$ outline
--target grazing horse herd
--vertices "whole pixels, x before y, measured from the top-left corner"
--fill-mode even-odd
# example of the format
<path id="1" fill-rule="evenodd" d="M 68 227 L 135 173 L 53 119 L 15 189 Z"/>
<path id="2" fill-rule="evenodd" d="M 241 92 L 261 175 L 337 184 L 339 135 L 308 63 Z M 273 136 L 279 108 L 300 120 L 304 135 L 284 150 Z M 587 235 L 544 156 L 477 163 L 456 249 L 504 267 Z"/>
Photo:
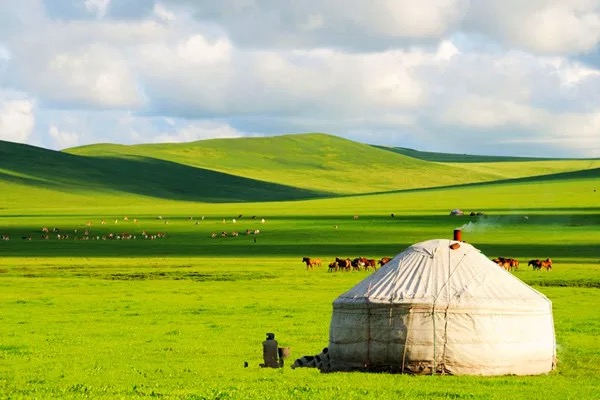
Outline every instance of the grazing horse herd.
<path id="1" fill-rule="evenodd" d="M 375 271 L 378 265 L 382 266 L 392 259 L 389 257 L 383 257 L 378 261 L 374 259 L 369 259 L 365 257 L 357 257 L 353 259 L 336 257 L 335 260 L 328 264 L 328 272 L 346 271 L 345 272 L 365 270 L 366 271 L 372 270 Z M 320 258 L 303 257 L 302 262 L 306 264 L 307 270 L 311 270 L 322 265 Z"/>
<path id="2" fill-rule="evenodd" d="M 534 271 L 535 270 L 539 270 L 544 269 L 549 272 L 552 268 L 552 261 L 550 258 L 544 259 L 546 260 L 534 259 L 529 261 L 528 266 L 532 266 Z"/>
<path id="3" fill-rule="evenodd" d="M 517 270 L 519 265 L 519 261 L 516 259 L 512 258 L 498 257 L 498 258 L 491 260 L 500 266 L 502 268 L 508 271 Z"/>
<path id="4" fill-rule="evenodd" d="M 335 260 L 328 264 L 328 272 L 346 271 L 345 272 L 365 270 L 365 271 L 376 270 L 378 265 L 383 266 L 392 259 L 389 257 L 383 257 L 378 261 L 364 257 L 357 257 L 353 259 L 336 257 Z M 519 261 L 514 258 L 498 257 L 491 260 L 499 266 L 507 271 L 513 271 L 518 269 L 519 265 Z M 542 270 L 550 271 L 552 268 L 552 260 L 548 258 L 544 260 L 533 259 L 528 262 L 528 266 L 532 266 L 534 270 Z M 302 257 L 302 262 L 306 264 L 306 269 L 311 270 L 322 265 L 321 258 Z"/>
<path id="5" fill-rule="evenodd" d="M 512 258 L 498 257 L 492 260 L 502 268 L 508 271 L 518 270 L 519 264 L 519 260 Z M 539 270 L 544 269 L 549 272 L 552 268 L 552 259 L 548 258 L 544 260 L 537 259 L 533 259 L 528 262 L 528 266 L 532 266 L 534 270 Z"/>

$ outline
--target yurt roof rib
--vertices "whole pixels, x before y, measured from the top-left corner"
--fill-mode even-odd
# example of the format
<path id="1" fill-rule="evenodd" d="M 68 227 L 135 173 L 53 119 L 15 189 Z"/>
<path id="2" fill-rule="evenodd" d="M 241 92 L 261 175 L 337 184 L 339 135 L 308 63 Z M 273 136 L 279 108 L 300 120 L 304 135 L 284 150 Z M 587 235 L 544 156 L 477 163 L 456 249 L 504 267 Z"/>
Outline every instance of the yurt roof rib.
<path id="1" fill-rule="evenodd" d="M 450 280 L 453 275 L 458 269 L 462 263 L 465 258 L 466 253 L 463 253 L 463 255 L 459 262 L 455 265 L 453 269 L 451 264 L 449 261 L 447 262 L 448 270 L 448 275 L 444 283 L 440 289 L 438 293 L 434 298 L 432 307 L 434 310 L 437 300 L 444 290 L 445 289 L 447 296 L 446 309 L 449 307 L 451 298 L 450 300 L 449 284 Z M 448 251 L 447 256 L 450 260 L 450 251 L 454 251 L 448 247 Z"/>
<path id="2" fill-rule="evenodd" d="M 472 302 L 476 302 L 478 307 L 495 309 L 504 307 L 506 302 L 520 309 L 520 302 L 525 309 L 533 301 L 544 301 L 551 305 L 548 299 L 536 290 L 530 287 L 511 274 L 499 268 L 471 245 L 464 243 L 456 250 L 451 250 L 448 246 L 456 241 L 439 239 L 414 245 L 400 254 L 369 277 L 367 281 L 354 287 L 337 298 L 333 303 L 357 304 L 379 304 L 426 303 L 439 305 L 445 288 L 449 294 L 442 303 L 452 303 L 449 309 L 463 307 L 470 308 Z M 435 256 L 440 250 L 460 259 L 451 266 L 449 257 L 442 260 Z M 515 290 L 515 285 L 506 281 L 517 282 L 521 290 Z M 468 268 L 463 268 L 466 258 L 470 263 Z M 440 274 L 440 267 L 449 272 Z M 421 264 L 421 268 L 414 267 Z M 510 285 L 513 289 L 507 290 Z"/>

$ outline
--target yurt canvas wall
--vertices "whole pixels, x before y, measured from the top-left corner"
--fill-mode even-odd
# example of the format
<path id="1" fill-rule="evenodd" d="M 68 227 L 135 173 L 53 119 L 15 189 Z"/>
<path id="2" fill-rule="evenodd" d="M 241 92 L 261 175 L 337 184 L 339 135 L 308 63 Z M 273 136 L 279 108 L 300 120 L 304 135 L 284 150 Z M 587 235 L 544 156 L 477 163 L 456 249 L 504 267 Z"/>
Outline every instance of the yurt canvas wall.
<path id="1" fill-rule="evenodd" d="M 439 373 L 485 375 L 529 375 L 547 373 L 554 367 L 555 353 L 555 341 L 551 302 L 544 296 L 492 262 L 470 244 L 441 239 L 427 241 L 413 245 L 334 301 L 330 330 L 329 354 L 331 371 L 363 370 L 420 373 Z M 461 246 L 454 250 L 449 246 L 457 242 Z"/>

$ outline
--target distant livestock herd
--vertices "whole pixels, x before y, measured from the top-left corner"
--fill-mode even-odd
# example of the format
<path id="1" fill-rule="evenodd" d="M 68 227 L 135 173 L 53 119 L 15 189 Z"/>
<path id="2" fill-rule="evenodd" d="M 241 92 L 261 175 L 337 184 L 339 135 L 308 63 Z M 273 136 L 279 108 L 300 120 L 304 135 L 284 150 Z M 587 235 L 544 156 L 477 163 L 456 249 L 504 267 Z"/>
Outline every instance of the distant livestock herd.
<path id="1" fill-rule="evenodd" d="M 367 257 L 357 257 L 353 259 L 336 257 L 335 260 L 328 264 L 328 272 L 333 272 L 342 271 L 346 272 L 363 270 L 367 271 L 371 270 L 375 271 L 378 265 L 382 266 L 392 259 L 389 257 L 384 257 L 379 260 L 366 258 Z M 322 266 L 322 262 L 320 258 L 303 257 L 302 262 L 306 265 L 306 269 L 309 270 Z"/>
<path id="2" fill-rule="evenodd" d="M 517 270 L 519 266 L 519 260 L 512 258 L 498 257 L 491 260 L 505 270 L 510 271 Z M 542 270 L 550 271 L 552 268 L 552 260 L 549 258 L 544 259 L 546 260 L 533 259 L 528 262 L 528 266 L 532 266 L 534 270 Z"/>
<path id="3" fill-rule="evenodd" d="M 111 232 L 100 234 L 94 234 L 91 230 L 87 229 L 81 231 L 78 229 L 74 229 L 72 233 L 64 233 L 58 228 L 54 228 L 50 230 L 46 227 L 41 228 L 41 240 L 47 240 L 54 238 L 58 240 L 134 240 L 138 238 L 138 234 L 132 234 L 128 232 L 116 232 L 118 233 Z M 148 240 L 153 240 L 167 237 L 165 232 L 148 232 L 144 230 L 139 233 L 140 238 Z M 31 240 L 31 236 L 23 236 L 22 239 L 27 240 Z"/>
<path id="4" fill-rule="evenodd" d="M 383 266 L 392 259 L 389 257 L 384 257 L 377 261 L 374 259 L 369 259 L 365 257 L 347 258 L 336 257 L 335 260 L 328 264 L 328 272 L 346 271 L 345 272 L 366 270 L 367 271 L 371 270 L 375 271 L 378 266 Z M 492 261 L 502 268 L 508 271 L 518 270 L 519 265 L 519 261 L 514 258 L 498 257 L 492 260 Z M 544 260 L 533 259 L 528 262 L 528 266 L 532 266 L 534 270 L 541 270 L 550 271 L 552 268 L 552 261 L 549 257 Z M 322 262 L 320 258 L 308 257 L 303 257 L 302 262 L 306 265 L 306 269 L 309 270 L 322 266 Z"/>
<path id="5" fill-rule="evenodd" d="M 135 226 L 131 229 L 131 233 L 127 231 L 111 231 L 106 227 L 107 223 L 107 219 L 98 220 L 98 225 L 104 226 L 92 232 L 93 221 L 87 220 L 83 222 L 76 228 L 41 227 L 38 234 L 30 232 L 19 235 L 21 239 L 29 241 L 34 240 L 58 240 L 62 241 L 71 240 L 125 240 L 146 239 L 151 240 L 164 238 L 168 235 L 164 232 L 150 232 L 146 230 L 139 230 L 139 219 L 126 216 L 122 218 L 114 218 L 114 224 L 124 221 L 130 225 L 132 221 Z M 236 237 L 241 234 L 237 231 L 221 231 L 220 233 L 212 232 L 210 237 Z M 204 216 L 200 217 L 188 217 L 187 220 L 195 220 L 194 225 L 199 226 L 200 222 L 205 220 Z M 248 235 L 257 235 L 262 232 L 258 229 L 246 229 L 245 233 Z M 169 220 L 161 215 L 155 218 L 162 224 L 169 225 Z M 231 222 L 235 225 L 242 216 L 241 214 L 237 218 L 227 219 L 223 219 L 223 223 Z M 11 235 L 7 233 L 0 234 L 0 240 L 5 241 L 11 240 Z M 263 218 L 258 218 L 259 223 L 263 224 L 267 221 Z M 252 220 L 257 219 L 257 216 L 252 216 Z M 111 218 L 109 225 L 113 225 Z"/>

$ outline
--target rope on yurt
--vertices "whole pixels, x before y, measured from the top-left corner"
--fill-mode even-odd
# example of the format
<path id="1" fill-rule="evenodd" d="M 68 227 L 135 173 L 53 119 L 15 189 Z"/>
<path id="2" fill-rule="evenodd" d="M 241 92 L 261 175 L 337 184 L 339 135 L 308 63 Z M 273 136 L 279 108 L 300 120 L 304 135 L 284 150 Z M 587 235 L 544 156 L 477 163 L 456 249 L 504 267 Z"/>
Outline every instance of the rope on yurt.
<path id="1" fill-rule="evenodd" d="M 403 348 L 402 360 L 401 369 L 401 373 L 404 373 L 405 369 L 405 361 L 408 344 L 410 329 L 411 331 L 412 315 L 412 311 L 409 307 L 408 310 L 407 322 L 405 325 L 406 331 L 406 335 L 405 342 Z M 392 323 L 393 315 L 392 311 L 395 303 L 395 298 L 396 292 L 392 291 L 390 298 L 390 314 L 388 324 Z M 400 262 L 396 272 L 399 278 L 402 267 L 404 263 L 404 257 Z"/>
<path id="2" fill-rule="evenodd" d="M 437 367 L 436 362 L 437 362 L 436 343 L 436 336 L 435 315 L 435 299 L 432 306 L 432 319 L 433 339 L 433 362 L 432 375 L 435 375 Z"/>
<path id="3" fill-rule="evenodd" d="M 450 256 L 452 249 L 448 246 L 448 275 L 443 285 L 434 299 L 432 306 L 432 317 L 433 339 L 433 363 L 434 365 L 432 375 L 435 375 L 438 366 L 437 363 L 437 351 L 435 315 L 435 309 L 436 303 L 443 291 L 445 290 L 447 299 L 444 314 L 444 340 L 442 352 L 442 366 L 444 363 L 446 352 L 448 336 L 448 311 L 450 304 L 449 282 L 451 277 L 462 263 L 466 255 L 465 253 L 455 266 L 453 270 L 450 264 Z"/>
<path id="4" fill-rule="evenodd" d="M 403 351 L 402 360 L 401 373 L 404 373 L 405 369 L 405 361 L 408 344 L 409 340 L 409 336 L 411 329 L 412 320 L 412 316 L 413 314 L 411 309 L 409 307 L 408 312 L 406 328 L 406 336 Z"/>

